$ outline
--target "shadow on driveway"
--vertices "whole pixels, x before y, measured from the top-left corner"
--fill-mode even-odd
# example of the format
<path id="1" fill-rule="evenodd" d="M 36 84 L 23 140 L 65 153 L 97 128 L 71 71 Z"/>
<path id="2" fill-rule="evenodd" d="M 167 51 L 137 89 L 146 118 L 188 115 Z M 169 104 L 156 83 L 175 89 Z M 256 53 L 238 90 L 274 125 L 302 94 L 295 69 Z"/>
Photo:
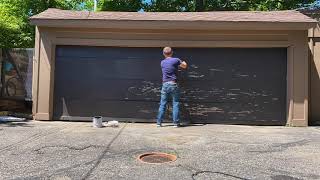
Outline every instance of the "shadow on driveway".
<path id="1" fill-rule="evenodd" d="M 27 121 L 19 122 L 8 122 L 0 121 L 0 127 L 33 127 L 35 126 L 30 123 L 29 124 L 29 120 L 25 120 Z"/>

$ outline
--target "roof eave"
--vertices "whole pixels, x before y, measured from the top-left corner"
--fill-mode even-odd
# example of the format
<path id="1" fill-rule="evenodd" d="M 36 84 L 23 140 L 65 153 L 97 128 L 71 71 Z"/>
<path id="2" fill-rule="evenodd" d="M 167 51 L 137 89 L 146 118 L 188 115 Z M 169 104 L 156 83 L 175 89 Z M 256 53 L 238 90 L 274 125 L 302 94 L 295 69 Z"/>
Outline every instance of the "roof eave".
<path id="1" fill-rule="evenodd" d="M 317 21 L 311 22 L 260 22 L 238 22 L 208 21 L 163 21 L 159 20 L 155 21 L 127 20 L 106 20 L 84 19 L 38 19 L 30 18 L 31 24 L 35 25 L 39 27 L 49 27 L 72 28 L 107 28 L 130 29 L 184 29 L 211 30 L 306 30 L 311 28 L 316 27 Z"/>

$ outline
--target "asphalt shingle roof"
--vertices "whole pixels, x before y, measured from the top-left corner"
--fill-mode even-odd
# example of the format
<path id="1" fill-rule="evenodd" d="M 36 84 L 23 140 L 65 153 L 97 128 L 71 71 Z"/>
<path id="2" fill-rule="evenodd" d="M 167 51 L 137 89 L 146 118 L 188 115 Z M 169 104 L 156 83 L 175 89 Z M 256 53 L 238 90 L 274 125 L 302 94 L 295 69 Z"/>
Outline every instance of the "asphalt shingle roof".
<path id="1" fill-rule="evenodd" d="M 220 22 L 269 22 L 300 23 L 298 22 L 309 23 L 307 22 L 313 23 L 317 21 L 299 12 L 294 10 L 280 11 L 270 11 L 266 12 L 258 11 L 223 11 L 201 12 L 97 12 L 79 11 L 75 11 L 55 9 L 49 9 L 41 13 L 30 18 L 32 20 L 103 20 L 115 20 L 122 21 L 120 20 L 129 21 L 197 21 Z"/>

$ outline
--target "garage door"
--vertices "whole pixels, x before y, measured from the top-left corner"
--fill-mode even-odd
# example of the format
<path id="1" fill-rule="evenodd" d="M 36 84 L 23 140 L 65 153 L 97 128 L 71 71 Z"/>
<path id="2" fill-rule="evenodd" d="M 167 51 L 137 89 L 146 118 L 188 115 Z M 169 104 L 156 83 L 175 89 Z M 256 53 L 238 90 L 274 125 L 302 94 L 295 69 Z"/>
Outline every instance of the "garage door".
<path id="1" fill-rule="evenodd" d="M 255 124 L 260 125 L 284 125 L 286 121 L 286 58 L 287 50 L 283 48 L 248 48 L 244 49 L 236 48 L 178 48 L 174 50 L 176 56 L 187 60 L 189 65 L 188 71 L 179 71 L 179 80 L 181 88 L 181 113 L 182 121 L 187 121 L 195 123 Z M 59 46 L 58 46 L 56 52 L 54 95 L 54 119 L 65 119 L 82 120 L 97 115 L 119 120 L 128 120 L 147 122 L 154 122 L 157 112 L 160 95 L 161 81 L 161 75 L 160 62 L 163 57 L 161 48 L 133 48 L 111 47 Z M 167 112 L 167 120 L 172 116 Z M 170 106 L 168 108 L 170 113 Z"/>

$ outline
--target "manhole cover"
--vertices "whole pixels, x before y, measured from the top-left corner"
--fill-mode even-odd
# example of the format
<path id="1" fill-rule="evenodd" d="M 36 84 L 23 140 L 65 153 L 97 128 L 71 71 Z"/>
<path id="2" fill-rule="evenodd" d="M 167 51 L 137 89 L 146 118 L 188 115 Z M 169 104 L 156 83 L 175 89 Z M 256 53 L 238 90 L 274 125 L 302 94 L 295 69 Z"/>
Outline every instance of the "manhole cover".
<path id="1" fill-rule="evenodd" d="M 172 162 L 176 160 L 178 158 L 174 155 L 165 153 L 157 152 L 152 152 L 150 153 L 145 153 L 138 156 L 138 158 L 141 162 L 154 164 L 165 163 Z"/>

